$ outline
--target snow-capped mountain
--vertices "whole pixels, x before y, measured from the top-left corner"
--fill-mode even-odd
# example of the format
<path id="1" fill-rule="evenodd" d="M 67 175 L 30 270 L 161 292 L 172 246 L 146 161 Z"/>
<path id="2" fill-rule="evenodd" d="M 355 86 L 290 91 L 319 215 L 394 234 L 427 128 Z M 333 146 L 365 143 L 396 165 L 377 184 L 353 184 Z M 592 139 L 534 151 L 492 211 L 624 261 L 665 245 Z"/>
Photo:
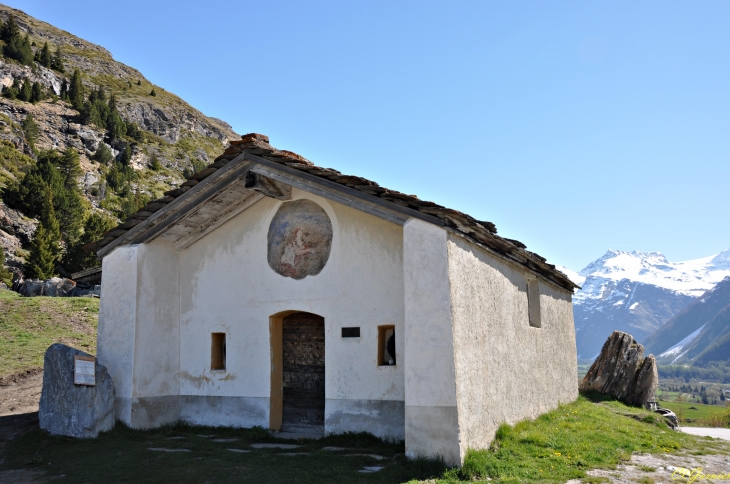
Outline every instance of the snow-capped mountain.
<path id="1" fill-rule="evenodd" d="M 639 342 L 659 328 L 684 308 L 730 274 L 730 249 L 713 256 L 682 262 L 669 262 L 663 254 L 656 252 L 647 253 L 635 251 L 631 252 L 611 250 L 578 273 L 560 267 L 573 281 L 582 286 L 573 297 L 578 355 L 579 359 L 593 359 L 599 352 L 603 343 L 613 330 L 627 331 Z"/>

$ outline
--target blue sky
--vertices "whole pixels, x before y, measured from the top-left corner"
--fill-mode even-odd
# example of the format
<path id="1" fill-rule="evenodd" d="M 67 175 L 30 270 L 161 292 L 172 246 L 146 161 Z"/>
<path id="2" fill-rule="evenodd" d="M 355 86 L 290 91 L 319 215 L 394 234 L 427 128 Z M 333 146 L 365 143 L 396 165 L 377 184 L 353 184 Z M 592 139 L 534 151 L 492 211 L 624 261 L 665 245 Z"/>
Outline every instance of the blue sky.
<path id="1" fill-rule="evenodd" d="M 238 133 L 257 132 L 269 135 L 274 146 L 294 151 L 321 165 L 375 180 L 382 185 L 434 201 L 496 223 L 500 235 L 518 239 L 554 263 L 578 270 L 610 249 L 660 251 L 674 261 L 705 257 L 730 247 L 730 61 L 729 2 L 425 2 L 277 2 L 218 1 L 198 2 L 123 2 L 11 0 L 10 5 L 110 50 L 116 59 L 140 70 L 149 80 L 178 95 L 208 115 L 228 121 Z"/>

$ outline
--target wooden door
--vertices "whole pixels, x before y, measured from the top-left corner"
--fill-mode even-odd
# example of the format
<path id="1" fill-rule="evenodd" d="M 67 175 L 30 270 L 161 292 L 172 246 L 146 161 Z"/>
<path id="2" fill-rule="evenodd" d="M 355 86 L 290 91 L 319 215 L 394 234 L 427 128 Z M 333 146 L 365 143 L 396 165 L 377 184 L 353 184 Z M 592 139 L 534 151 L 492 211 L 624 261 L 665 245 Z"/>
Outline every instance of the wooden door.
<path id="1" fill-rule="evenodd" d="M 283 410 L 281 431 L 292 432 L 324 433 L 325 383 L 325 347 L 324 318 L 310 313 L 300 312 L 284 317 L 282 329 L 283 391 Z"/>

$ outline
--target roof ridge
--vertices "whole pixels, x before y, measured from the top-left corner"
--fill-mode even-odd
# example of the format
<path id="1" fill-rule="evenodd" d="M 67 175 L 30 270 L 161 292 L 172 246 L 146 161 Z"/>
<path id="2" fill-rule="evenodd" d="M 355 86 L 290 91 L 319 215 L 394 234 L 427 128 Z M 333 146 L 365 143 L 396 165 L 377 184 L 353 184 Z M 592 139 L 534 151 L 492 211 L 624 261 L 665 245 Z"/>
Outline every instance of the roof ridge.
<path id="1" fill-rule="evenodd" d="M 185 194 L 189 189 L 221 168 L 244 152 L 260 156 L 265 159 L 351 188 L 394 204 L 404 206 L 442 219 L 445 227 L 542 275 L 560 286 L 570 290 L 579 287 L 552 264 L 547 263 L 546 259 L 526 249 L 526 245 L 519 241 L 498 236 L 496 226 L 490 222 L 478 220 L 460 211 L 442 206 L 434 202 L 422 200 L 417 197 L 383 187 L 372 181 L 355 175 L 346 175 L 334 169 L 319 167 L 299 154 L 286 150 L 279 150 L 270 145 L 268 136 L 256 133 L 242 135 L 241 140 L 232 141 L 224 153 L 217 157 L 212 164 L 193 174 L 179 187 L 165 192 L 165 196 L 149 203 L 116 227 L 105 233 L 102 239 L 86 245 L 83 249 L 95 253 L 115 240 L 175 199 Z"/>

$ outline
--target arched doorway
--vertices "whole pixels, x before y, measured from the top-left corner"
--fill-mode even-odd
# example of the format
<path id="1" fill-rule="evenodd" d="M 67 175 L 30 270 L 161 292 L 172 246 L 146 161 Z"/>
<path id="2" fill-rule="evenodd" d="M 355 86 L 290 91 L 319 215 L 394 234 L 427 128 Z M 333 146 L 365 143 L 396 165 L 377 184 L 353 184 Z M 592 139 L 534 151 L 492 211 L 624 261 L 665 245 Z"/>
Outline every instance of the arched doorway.
<path id="1" fill-rule="evenodd" d="M 285 432 L 308 433 L 324 433 L 325 381 L 325 343 L 324 318 L 315 314 L 304 312 L 296 312 L 287 315 L 280 319 L 281 343 L 281 372 L 275 376 L 272 372 L 272 376 L 280 384 L 282 401 L 280 431 Z M 272 337 L 272 342 L 277 339 Z"/>

